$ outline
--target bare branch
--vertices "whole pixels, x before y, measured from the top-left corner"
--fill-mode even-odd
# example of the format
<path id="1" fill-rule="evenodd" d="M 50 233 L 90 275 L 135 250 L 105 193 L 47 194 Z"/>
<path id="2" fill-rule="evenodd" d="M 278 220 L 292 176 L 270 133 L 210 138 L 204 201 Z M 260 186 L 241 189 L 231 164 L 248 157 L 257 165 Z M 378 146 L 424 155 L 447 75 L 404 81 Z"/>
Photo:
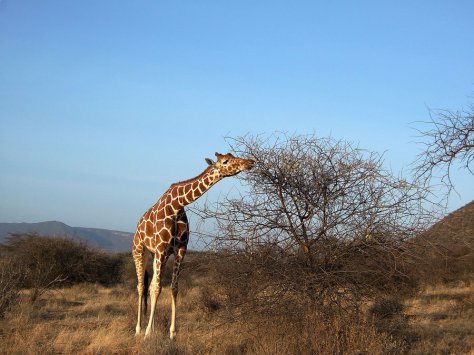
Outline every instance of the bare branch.
<path id="1" fill-rule="evenodd" d="M 457 165 L 474 175 L 472 164 L 474 157 L 474 105 L 470 105 L 466 110 L 459 111 L 441 110 L 430 110 L 430 121 L 421 123 L 427 128 L 420 129 L 416 129 L 423 140 L 419 143 L 423 146 L 423 150 L 418 156 L 413 167 L 418 181 L 424 184 L 430 184 L 433 178 L 439 178 L 443 185 L 447 187 L 447 194 L 453 190 L 454 186 L 451 177 L 453 166 Z"/>

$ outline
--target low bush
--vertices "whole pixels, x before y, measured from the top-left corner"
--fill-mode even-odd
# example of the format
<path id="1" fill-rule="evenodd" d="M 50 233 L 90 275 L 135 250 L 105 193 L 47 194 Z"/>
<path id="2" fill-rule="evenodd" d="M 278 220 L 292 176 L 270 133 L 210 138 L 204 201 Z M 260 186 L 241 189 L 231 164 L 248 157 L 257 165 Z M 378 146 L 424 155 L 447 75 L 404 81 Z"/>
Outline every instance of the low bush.
<path id="1" fill-rule="evenodd" d="M 20 287 L 23 282 L 24 275 L 14 259 L 10 257 L 4 257 L 0 259 L 0 318 L 2 318 L 7 310 L 18 300 L 19 293 Z"/>
<path id="2" fill-rule="evenodd" d="M 6 273 L 1 282 L 13 284 L 12 289 L 19 288 L 31 288 L 33 302 L 40 294 L 53 287 L 75 284 L 81 282 L 91 282 L 106 285 L 111 285 L 120 282 L 123 265 L 123 255 L 109 254 L 90 247 L 84 244 L 70 239 L 42 236 L 34 234 L 27 234 L 23 235 L 12 235 L 5 244 L 0 246 L 0 255 L 2 264 L 9 270 L 14 269 L 14 273 Z"/>

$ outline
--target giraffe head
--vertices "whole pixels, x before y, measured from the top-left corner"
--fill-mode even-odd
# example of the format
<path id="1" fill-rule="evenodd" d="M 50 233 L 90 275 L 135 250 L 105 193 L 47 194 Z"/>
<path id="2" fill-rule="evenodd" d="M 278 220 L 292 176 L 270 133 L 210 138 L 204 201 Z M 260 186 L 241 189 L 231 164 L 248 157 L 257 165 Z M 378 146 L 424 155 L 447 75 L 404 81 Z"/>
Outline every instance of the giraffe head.
<path id="1" fill-rule="evenodd" d="M 236 157 L 229 153 L 223 155 L 216 152 L 217 161 L 215 163 L 211 158 L 206 158 L 206 162 L 211 166 L 218 171 L 220 176 L 224 177 L 236 175 L 242 171 L 250 170 L 254 166 L 255 162 L 254 160 L 240 158 Z"/>

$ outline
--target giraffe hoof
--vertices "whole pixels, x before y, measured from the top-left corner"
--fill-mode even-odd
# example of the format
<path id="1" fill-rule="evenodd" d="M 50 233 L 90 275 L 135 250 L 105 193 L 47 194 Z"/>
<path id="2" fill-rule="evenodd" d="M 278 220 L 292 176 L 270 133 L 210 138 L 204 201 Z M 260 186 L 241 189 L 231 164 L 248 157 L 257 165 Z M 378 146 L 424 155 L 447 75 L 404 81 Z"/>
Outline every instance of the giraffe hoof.
<path id="1" fill-rule="evenodd" d="M 151 329 L 147 329 L 145 332 L 145 336 L 144 337 L 145 339 L 149 338 L 152 332 L 151 333 Z"/>
<path id="2" fill-rule="evenodd" d="M 175 331 L 171 331 L 173 332 L 170 332 L 170 339 L 173 340 L 174 340 L 176 336 L 176 332 Z"/>

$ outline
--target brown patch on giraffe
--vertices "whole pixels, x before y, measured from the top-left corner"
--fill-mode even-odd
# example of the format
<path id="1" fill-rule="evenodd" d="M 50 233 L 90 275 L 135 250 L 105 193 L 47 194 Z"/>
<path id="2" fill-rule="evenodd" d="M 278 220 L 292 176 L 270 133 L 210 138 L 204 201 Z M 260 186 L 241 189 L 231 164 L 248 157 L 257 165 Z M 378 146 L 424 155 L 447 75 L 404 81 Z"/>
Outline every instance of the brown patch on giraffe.
<path id="1" fill-rule="evenodd" d="M 191 188 L 187 193 L 185 197 L 186 199 L 186 201 L 192 201 L 193 197 L 193 191 Z"/>
<path id="2" fill-rule="evenodd" d="M 165 213 L 163 209 L 162 209 L 158 211 L 157 210 L 156 217 L 155 221 L 160 221 L 164 220 L 165 216 Z"/>
<path id="3" fill-rule="evenodd" d="M 157 245 L 155 249 L 157 253 L 162 254 L 163 254 L 166 248 L 166 244 L 162 243 L 161 243 Z"/>
<path id="4" fill-rule="evenodd" d="M 164 229 L 160 234 L 162 243 L 163 242 L 168 243 L 171 241 L 171 234 L 169 230 L 168 229 Z"/>
<path id="5" fill-rule="evenodd" d="M 171 216 L 173 216 L 175 213 L 173 209 L 172 205 L 169 204 L 165 206 L 164 211 L 166 217 Z"/>
<path id="6" fill-rule="evenodd" d="M 147 223 L 146 221 L 145 228 L 145 233 L 147 236 L 151 236 L 153 233 L 153 225 L 149 220 Z"/>
<path id="7" fill-rule="evenodd" d="M 160 209 L 164 207 L 165 203 L 166 205 L 165 199 L 162 199 L 156 204 L 155 211 Z"/>
<path id="8" fill-rule="evenodd" d="M 177 199 L 173 200 L 172 205 L 173 209 L 176 211 L 178 211 L 180 208 L 182 204 L 182 201 L 179 201 L 183 199 L 179 197 L 178 197 Z"/>

